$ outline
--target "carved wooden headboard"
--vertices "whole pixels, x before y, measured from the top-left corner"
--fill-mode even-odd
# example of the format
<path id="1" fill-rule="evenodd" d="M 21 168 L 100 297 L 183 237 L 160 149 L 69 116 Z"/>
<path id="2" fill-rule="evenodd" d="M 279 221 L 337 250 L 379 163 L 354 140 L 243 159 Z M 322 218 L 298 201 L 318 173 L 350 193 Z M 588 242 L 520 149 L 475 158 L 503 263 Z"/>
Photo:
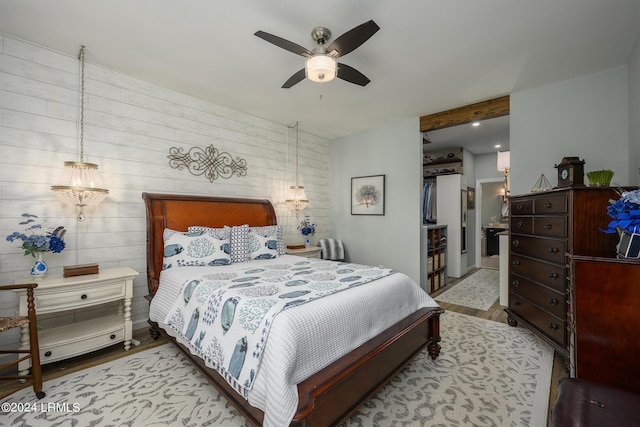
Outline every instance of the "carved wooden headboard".
<path id="1" fill-rule="evenodd" d="M 155 294 L 159 283 L 159 278 L 162 267 L 164 249 L 163 234 L 165 228 L 186 232 L 188 227 L 192 225 L 214 227 L 241 225 L 259 226 L 276 225 L 277 221 L 275 211 L 270 201 L 265 199 L 252 199 L 166 194 L 145 193 L 141 194 L 146 206 L 147 226 L 147 267 L 148 287 L 150 295 Z"/>

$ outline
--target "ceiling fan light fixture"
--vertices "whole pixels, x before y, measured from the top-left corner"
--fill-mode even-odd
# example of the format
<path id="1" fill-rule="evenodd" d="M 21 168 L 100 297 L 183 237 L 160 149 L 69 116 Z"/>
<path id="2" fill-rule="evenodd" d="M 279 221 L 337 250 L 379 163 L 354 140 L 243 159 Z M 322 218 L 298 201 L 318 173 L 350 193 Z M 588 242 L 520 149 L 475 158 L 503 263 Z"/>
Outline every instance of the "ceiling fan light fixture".
<path id="1" fill-rule="evenodd" d="M 305 66 L 305 71 L 307 78 L 315 82 L 327 82 L 333 80 L 337 74 L 337 61 L 329 56 L 320 54 L 316 54 L 307 60 Z"/>

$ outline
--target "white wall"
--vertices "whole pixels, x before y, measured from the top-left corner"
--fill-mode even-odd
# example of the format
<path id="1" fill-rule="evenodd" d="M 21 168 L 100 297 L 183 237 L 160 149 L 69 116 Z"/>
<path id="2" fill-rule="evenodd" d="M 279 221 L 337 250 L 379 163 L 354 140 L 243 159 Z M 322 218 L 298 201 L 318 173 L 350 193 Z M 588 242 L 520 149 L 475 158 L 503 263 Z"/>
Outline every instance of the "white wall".
<path id="1" fill-rule="evenodd" d="M 141 192 L 181 193 L 270 199 L 285 230 L 286 240 L 300 242 L 296 218 L 283 204 L 286 189 L 294 182 L 295 158 L 293 131 L 291 143 L 292 154 L 287 162 L 287 124 L 274 123 L 148 83 L 144 81 L 92 63 L 90 46 L 86 56 L 85 160 L 98 164 L 109 195 L 101 205 L 87 209 L 85 223 L 76 223 L 74 209 L 59 202 L 49 188 L 60 179 L 64 161 L 78 160 L 76 129 L 78 88 L 78 62 L 76 58 L 0 34 L 0 282 L 9 283 L 28 274 L 33 258 L 24 256 L 18 244 L 6 242 L 5 236 L 15 231 L 23 231 L 17 223 L 23 211 L 47 218 L 52 225 L 64 225 L 68 230 L 65 240 L 68 246 L 61 254 L 45 254 L 52 274 L 61 274 L 63 265 L 96 262 L 102 269 L 128 265 L 141 273 L 134 282 L 133 327 L 145 327 L 148 309 L 146 279 L 146 221 Z M 306 212 L 319 224 L 315 239 L 327 236 L 329 231 L 329 141 L 304 133 L 304 123 L 300 123 L 300 184 L 305 185 L 310 204 Z M 206 147 L 210 145 L 247 161 L 248 176 L 217 180 L 212 183 L 202 176 L 170 168 L 167 156 L 171 147 Z M 16 313 L 18 302 L 13 293 L 4 293 L 0 299 L 0 316 Z"/>
<path id="2" fill-rule="evenodd" d="M 629 127 L 627 66 L 622 66 L 597 73 L 537 88 L 510 94 L 511 191 L 512 195 L 528 193 L 543 172 L 554 187 L 557 183 L 557 170 L 553 167 L 566 156 L 577 156 L 585 161 L 584 172 L 608 168 L 615 172 L 612 183 L 629 185 Z"/>
<path id="3" fill-rule="evenodd" d="M 421 212 L 420 199 L 421 189 L 422 149 L 418 118 L 412 118 L 370 131 L 334 140 L 331 145 L 330 155 L 331 163 L 331 178 L 330 182 L 332 235 L 343 240 L 350 261 L 372 265 L 382 265 L 402 271 L 419 284 L 420 266 L 420 218 Z M 385 216 L 350 215 L 350 193 L 352 177 L 386 174 Z"/>

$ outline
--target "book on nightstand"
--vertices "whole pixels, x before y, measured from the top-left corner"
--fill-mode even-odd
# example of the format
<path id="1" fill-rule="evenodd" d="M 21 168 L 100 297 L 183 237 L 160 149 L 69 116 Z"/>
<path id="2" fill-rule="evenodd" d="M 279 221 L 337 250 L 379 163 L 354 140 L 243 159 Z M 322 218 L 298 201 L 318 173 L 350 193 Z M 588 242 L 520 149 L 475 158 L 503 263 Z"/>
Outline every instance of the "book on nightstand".
<path id="1" fill-rule="evenodd" d="M 63 266 L 63 277 L 70 277 L 84 275 L 95 274 L 99 274 L 99 264 L 82 264 L 84 265 L 79 265 Z"/>

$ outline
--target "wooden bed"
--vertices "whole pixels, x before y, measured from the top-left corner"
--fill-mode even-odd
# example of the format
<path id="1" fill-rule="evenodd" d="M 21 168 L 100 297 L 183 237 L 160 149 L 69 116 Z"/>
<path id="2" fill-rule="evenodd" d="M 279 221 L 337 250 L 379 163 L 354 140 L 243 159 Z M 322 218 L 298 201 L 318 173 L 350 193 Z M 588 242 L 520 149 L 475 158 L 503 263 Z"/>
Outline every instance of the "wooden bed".
<path id="1" fill-rule="evenodd" d="M 426 346 L 430 355 L 434 359 L 439 356 L 440 346 L 439 315 L 444 312 L 439 306 L 421 309 L 310 377 L 298 385 L 298 408 L 291 425 L 302 427 L 324 427 L 342 422 L 419 353 Z M 147 215 L 147 265 L 149 296 L 150 301 L 158 288 L 163 259 L 163 233 L 165 228 L 182 231 L 193 225 L 216 227 L 248 224 L 252 226 L 276 225 L 277 219 L 272 204 L 266 200 L 161 194 L 143 193 Z M 205 366 L 204 361 L 194 355 L 185 347 L 178 343 L 155 323 L 150 321 L 152 336 L 156 339 L 162 334 L 179 348 L 182 352 L 199 370 L 233 405 L 252 425 L 261 426 L 264 414 L 260 409 L 250 406 L 216 371 Z"/>

